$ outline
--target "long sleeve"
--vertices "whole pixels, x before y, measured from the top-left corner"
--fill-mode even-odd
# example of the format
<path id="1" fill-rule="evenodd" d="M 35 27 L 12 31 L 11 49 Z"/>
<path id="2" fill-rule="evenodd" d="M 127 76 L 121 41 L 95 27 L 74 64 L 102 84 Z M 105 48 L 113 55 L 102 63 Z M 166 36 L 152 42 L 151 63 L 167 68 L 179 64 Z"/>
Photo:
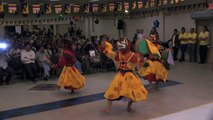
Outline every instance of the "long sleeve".
<path id="1" fill-rule="evenodd" d="M 21 53 L 21 61 L 25 64 L 31 63 L 35 63 L 35 60 L 34 62 L 35 58 L 35 54 L 34 51 L 27 52 L 23 50 Z"/>
<path id="2" fill-rule="evenodd" d="M 100 47 L 100 50 L 108 57 L 113 60 L 115 60 L 116 52 L 113 51 L 113 47 L 110 43 L 105 41 Z"/>
<path id="3" fill-rule="evenodd" d="M 74 65 L 76 61 L 75 57 L 73 53 L 74 52 L 72 52 L 68 50 L 64 50 L 63 54 L 59 59 L 59 64 L 58 65 L 62 67 L 63 66 L 70 65 Z"/>
<path id="4" fill-rule="evenodd" d="M 22 62 L 26 62 L 30 60 L 29 59 L 25 53 L 27 52 L 22 51 L 21 54 L 21 60 Z"/>

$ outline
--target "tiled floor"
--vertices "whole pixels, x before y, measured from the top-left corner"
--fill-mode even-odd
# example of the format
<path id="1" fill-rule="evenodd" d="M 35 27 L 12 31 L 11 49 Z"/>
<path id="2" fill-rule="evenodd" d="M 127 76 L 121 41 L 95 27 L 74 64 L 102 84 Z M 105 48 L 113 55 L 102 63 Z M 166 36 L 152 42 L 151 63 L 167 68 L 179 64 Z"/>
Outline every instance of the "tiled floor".
<path id="1" fill-rule="evenodd" d="M 191 110 L 196 109 L 195 111 L 203 111 L 208 108 L 209 111 L 213 110 L 213 108 L 207 106 L 212 106 L 213 98 L 213 76 L 212 65 L 201 65 L 193 63 L 177 63 L 176 66 L 169 71 L 170 74 L 169 79 L 183 83 L 183 84 L 161 88 L 159 91 L 154 91 L 150 92 L 147 100 L 145 101 L 134 104 L 134 109 L 137 111 L 133 113 L 129 113 L 125 111 L 126 103 L 122 102 L 114 102 L 113 107 L 112 113 L 108 114 L 104 114 L 99 111 L 104 107 L 106 100 L 100 100 L 87 103 L 79 104 L 74 106 L 64 107 L 48 111 L 11 118 L 15 120 L 39 120 L 37 119 L 46 120 L 81 120 L 85 119 L 90 120 L 120 120 L 118 119 L 127 120 L 131 119 L 138 120 L 154 119 L 159 120 L 187 120 L 183 118 L 184 117 L 193 119 L 197 112 L 186 112 Z M 66 99 L 77 98 L 82 96 L 91 95 L 104 92 L 116 73 L 111 73 L 100 73 L 88 75 L 85 76 L 87 84 L 84 88 L 71 95 L 66 90 L 54 91 L 34 91 L 29 89 L 35 86 L 35 83 L 27 82 L 20 82 L 12 84 L 9 86 L 0 86 L 0 112 L 17 108 L 21 108 L 29 106 L 58 101 Z M 56 83 L 56 80 L 51 80 L 47 82 L 43 81 L 38 82 L 37 84 L 46 83 Z M 208 120 L 208 118 L 203 117 L 198 120 Z M 206 114 L 206 112 L 200 112 L 201 116 Z M 197 107 L 204 104 L 208 107 Z M 177 116 L 184 114 L 181 118 Z M 148 82 L 143 81 L 144 85 Z"/>

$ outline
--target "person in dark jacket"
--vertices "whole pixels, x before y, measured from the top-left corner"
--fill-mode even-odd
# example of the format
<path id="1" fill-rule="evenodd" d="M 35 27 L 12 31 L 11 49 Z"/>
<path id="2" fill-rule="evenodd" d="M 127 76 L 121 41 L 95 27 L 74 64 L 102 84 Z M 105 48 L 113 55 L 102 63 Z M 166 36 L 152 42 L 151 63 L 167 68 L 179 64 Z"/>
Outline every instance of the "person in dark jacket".
<path id="1" fill-rule="evenodd" d="M 172 42 L 173 56 L 173 57 L 176 62 L 177 58 L 178 52 L 180 44 L 179 36 L 178 33 L 177 29 L 174 29 L 174 32 L 170 41 Z"/>

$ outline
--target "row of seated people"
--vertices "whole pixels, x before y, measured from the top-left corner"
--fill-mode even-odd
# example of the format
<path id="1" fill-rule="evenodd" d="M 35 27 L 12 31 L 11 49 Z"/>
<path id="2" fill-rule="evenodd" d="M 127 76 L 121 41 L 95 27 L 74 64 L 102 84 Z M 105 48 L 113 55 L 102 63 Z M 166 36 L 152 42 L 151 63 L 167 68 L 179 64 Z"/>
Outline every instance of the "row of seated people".
<path id="1" fill-rule="evenodd" d="M 44 80 L 48 80 L 48 79 L 50 75 L 50 70 L 53 69 L 49 63 L 44 60 L 46 59 L 50 59 L 55 65 L 58 61 L 58 58 L 61 52 L 53 53 L 51 49 L 50 50 L 48 46 L 45 50 L 43 46 L 40 46 L 39 50 L 36 52 L 31 48 L 31 44 L 30 43 L 26 43 L 23 50 L 18 49 L 18 47 L 14 46 L 15 47 L 11 49 L 9 53 L 1 52 L 0 53 L 0 85 L 4 85 L 3 84 L 4 81 L 8 86 L 10 81 L 10 80 L 14 74 L 21 70 L 25 73 L 28 78 L 34 82 L 36 82 L 37 75 L 38 71 L 42 71 L 43 73 Z M 102 69 L 112 70 L 114 63 L 106 57 L 102 55 L 96 50 L 91 50 L 89 55 L 81 55 L 76 53 L 76 57 L 77 61 L 75 65 L 79 70 L 82 73 L 87 73 L 95 69 L 104 70 Z M 5 76 L 6 76 L 5 80 L 3 80 L 4 75 Z M 94 51 L 95 55 L 93 53 Z"/>

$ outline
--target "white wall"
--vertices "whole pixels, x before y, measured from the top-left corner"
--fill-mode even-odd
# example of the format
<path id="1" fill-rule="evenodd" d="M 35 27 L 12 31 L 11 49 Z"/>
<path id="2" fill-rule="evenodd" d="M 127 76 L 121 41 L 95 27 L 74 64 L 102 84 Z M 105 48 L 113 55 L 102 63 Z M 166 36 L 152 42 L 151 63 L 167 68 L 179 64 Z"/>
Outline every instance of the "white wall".
<path id="1" fill-rule="evenodd" d="M 166 24 L 165 23 L 166 33 L 166 37 L 165 35 L 166 40 L 171 39 L 171 36 L 173 32 L 173 28 L 174 30 L 175 28 L 179 30 L 180 32 L 181 28 L 181 27 L 185 27 L 186 28 L 186 32 L 190 32 L 190 28 L 192 27 L 196 28 L 196 25 L 194 20 L 192 19 L 191 18 L 190 13 L 185 13 L 187 14 L 179 14 L 170 16 L 166 16 L 165 22 Z"/>
<path id="2" fill-rule="evenodd" d="M 124 20 L 125 22 L 125 29 L 124 36 L 129 37 L 127 38 L 132 39 L 137 28 L 143 28 L 145 33 L 148 35 L 150 31 L 153 26 L 153 21 L 157 20 L 160 22 L 160 26 L 158 30 L 160 36 L 160 40 L 163 41 L 165 41 L 171 39 L 171 36 L 175 28 L 179 30 L 184 26 L 188 32 L 191 27 L 195 27 L 195 23 L 194 20 L 191 19 L 190 14 L 190 13 L 179 14 L 175 15 L 165 16 L 165 40 L 163 40 L 163 26 L 164 28 L 163 22 L 163 18 L 164 18 L 162 13 L 160 13 L 159 16 L 149 17 L 145 18 L 133 19 L 128 19 Z M 114 38 L 117 39 L 119 35 L 118 33 L 117 26 L 117 22 L 116 20 L 116 25 L 114 25 L 114 20 L 109 20 L 111 19 L 105 20 L 99 20 L 99 24 L 94 24 L 95 31 L 93 32 L 92 26 L 92 22 L 91 18 L 85 18 L 87 19 L 83 22 L 78 25 L 84 27 L 80 27 L 84 29 L 84 33 L 88 38 L 89 34 L 89 30 L 88 28 L 90 25 L 90 35 L 100 35 L 105 34 L 110 35 L 110 38 Z M 90 21 L 89 23 L 88 25 L 88 20 Z"/>
<path id="3" fill-rule="evenodd" d="M 58 31 L 56 32 L 62 35 L 65 35 L 63 34 L 68 32 L 68 29 L 69 25 L 67 24 L 60 24 L 62 25 L 57 25 L 56 31 Z"/>

